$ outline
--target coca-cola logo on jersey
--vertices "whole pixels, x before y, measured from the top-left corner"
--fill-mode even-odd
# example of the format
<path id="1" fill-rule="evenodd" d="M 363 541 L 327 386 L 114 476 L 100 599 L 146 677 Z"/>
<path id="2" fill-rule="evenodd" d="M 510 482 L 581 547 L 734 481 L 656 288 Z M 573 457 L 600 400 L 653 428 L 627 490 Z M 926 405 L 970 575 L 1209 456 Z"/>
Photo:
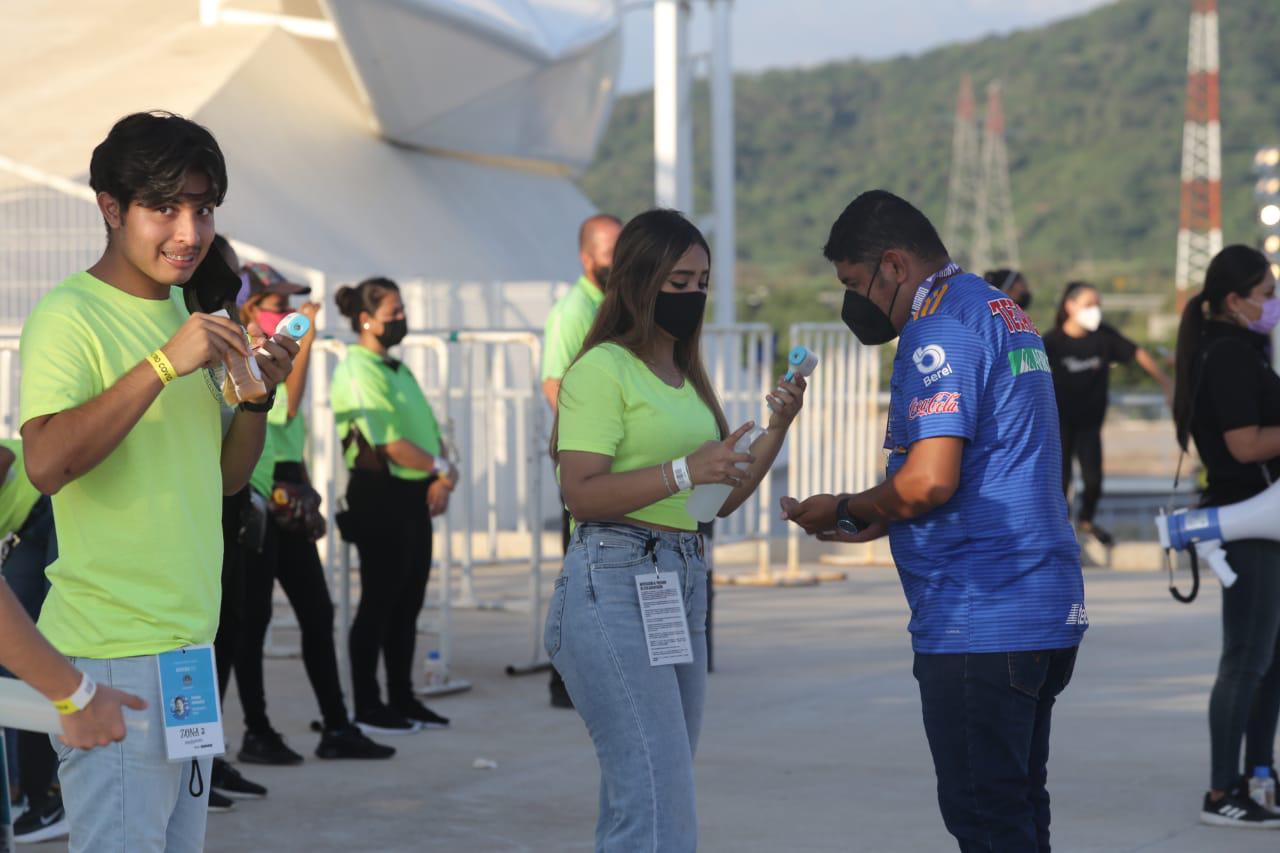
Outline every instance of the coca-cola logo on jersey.
<path id="1" fill-rule="evenodd" d="M 909 420 L 936 414 L 958 413 L 961 392 L 947 392 L 939 392 L 927 398 L 913 398 L 909 403 L 907 415 Z"/>

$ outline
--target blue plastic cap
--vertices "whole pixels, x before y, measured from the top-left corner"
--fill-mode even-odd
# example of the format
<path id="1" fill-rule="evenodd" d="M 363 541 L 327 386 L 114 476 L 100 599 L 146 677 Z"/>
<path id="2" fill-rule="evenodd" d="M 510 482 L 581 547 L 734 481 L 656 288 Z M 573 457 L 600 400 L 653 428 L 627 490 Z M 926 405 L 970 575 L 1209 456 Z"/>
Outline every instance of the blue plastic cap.
<path id="1" fill-rule="evenodd" d="M 1270 768 L 1267 766 L 1260 766 L 1255 768 L 1253 777 L 1265 779 L 1270 778 L 1271 774 Z"/>
<path id="2" fill-rule="evenodd" d="M 291 337 L 295 339 L 299 339 L 307 334 L 310 328 L 310 321 L 304 314 L 295 314 L 290 317 L 286 328 L 282 330 Z"/>
<path id="3" fill-rule="evenodd" d="M 428 660 L 439 660 L 440 656 L 439 652 L 433 650 L 428 653 Z"/>
<path id="4" fill-rule="evenodd" d="M 789 354 L 789 363 L 794 366 L 802 364 L 808 355 L 808 351 L 806 347 L 802 346 L 797 346 L 792 348 Z"/>

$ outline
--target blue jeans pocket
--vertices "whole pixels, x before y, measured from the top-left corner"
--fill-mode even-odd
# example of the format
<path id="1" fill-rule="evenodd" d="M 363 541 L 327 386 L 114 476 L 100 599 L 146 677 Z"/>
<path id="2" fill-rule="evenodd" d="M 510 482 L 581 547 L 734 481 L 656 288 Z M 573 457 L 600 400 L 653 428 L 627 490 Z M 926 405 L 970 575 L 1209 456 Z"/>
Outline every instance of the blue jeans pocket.
<path id="1" fill-rule="evenodd" d="M 1052 653 L 1048 651 L 1007 652 L 1007 657 L 1010 687 L 1036 700 L 1040 699 L 1049 671 Z"/>
<path id="2" fill-rule="evenodd" d="M 554 658 L 561 646 L 562 627 L 564 611 L 567 595 L 568 577 L 562 573 L 555 581 L 553 596 L 549 605 L 544 630 L 544 648 L 549 658 Z"/>

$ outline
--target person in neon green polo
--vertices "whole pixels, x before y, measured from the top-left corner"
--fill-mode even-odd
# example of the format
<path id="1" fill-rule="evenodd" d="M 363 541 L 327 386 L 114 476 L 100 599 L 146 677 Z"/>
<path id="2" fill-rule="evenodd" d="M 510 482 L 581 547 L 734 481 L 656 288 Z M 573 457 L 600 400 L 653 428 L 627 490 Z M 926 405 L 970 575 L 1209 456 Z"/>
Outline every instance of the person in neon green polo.
<path id="1" fill-rule="evenodd" d="M 371 278 L 353 287 L 341 287 L 335 295 L 337 306 L 359 338 L 333 373 L 329 397 L 350 473 L 346 495 L 347 512 L 339 517 L 340 532 L 359 552 L 361 595 L 349 640 L 355 722 L 368 734 L 402 734 L 423 727 L 445 727 L 450 722 L 418 701 L 413 694 L 412 669 L 419 613 L 424 602 L 432 554 L 432 518 L 444 512 L 457 481 L 457 471 L 448 459 L 436 417 L 409 367 L 388 353 L 407 335 L 407 321 L 398 285 L 386 278 Z M 387 687 L 385 704 L 377 679 L 379 656 L 385 664 Z"/>
<path id="2" fill-rule="evenodd" d="M 569 292 L 555 304 L 548 315 L 545 327 L 541 376 L 543 394 L 554 413 L 557 407 L 559 388 L 564 375 L 578 354 L 602 302 L 613 260 L 614 248 L 623 225 L 617 217 L 607 214 L 597 214 L 585 220 L 579 228 L 579 257 L 583 273 Z M 572 709 L 572 703 L 557 671 L 552 667 L 549 687 L 551 706 Z M 562 511 L 562 550 L 568 550 L 571 523 L 567 509 Z"/>
<path id="3" fill-rule="evenodd" d="M 0 551 L 3 555 L 3 576 L 30 619 L 37 622 L 48 590 L 46 567 L 57 557 L 57 543 L 51 502 L 32 485 L 25 472 L 21 440 L 0 438 L 0 540 Z M 23 843 L 64 837 L 68 833 L 60 791 L 54 786 L 57 758 L 46 736 L 36 732 L 16 731 L 19 783 L 28 800 L 28 811 L 14 822 L 14 838 Z"/>

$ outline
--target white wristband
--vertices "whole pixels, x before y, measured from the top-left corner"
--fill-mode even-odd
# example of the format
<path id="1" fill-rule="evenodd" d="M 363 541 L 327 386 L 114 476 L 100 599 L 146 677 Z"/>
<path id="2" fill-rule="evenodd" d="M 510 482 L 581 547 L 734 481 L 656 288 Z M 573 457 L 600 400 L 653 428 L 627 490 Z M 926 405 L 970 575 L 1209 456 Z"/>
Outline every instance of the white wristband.
<path id="1" fill-rule="evenodd" d="M 76 691 L 70 696 L 64 699 L 53 702 L 60 715 L 68 715 L 83 710 L 92 700 L 96 692 L 96 684 L 87 673 L 82 673 L 82 679 Z"/>
<path id="2" fill-rule="evenodd" d="M 672 469 L 677 488 L 681 491 L 689 490 L 693 488 L 693 484 L 688 465 L 687 457 L 678 459 L 672 461 Z"/>
<path id="3" fill-rule="evenodd" d="M 450 477 L 452 473 L 452 465 L 447 458 L 442 455 L 438 455 L 434 457 L 433 469 L 434 473 L 446 478 Z"/>

